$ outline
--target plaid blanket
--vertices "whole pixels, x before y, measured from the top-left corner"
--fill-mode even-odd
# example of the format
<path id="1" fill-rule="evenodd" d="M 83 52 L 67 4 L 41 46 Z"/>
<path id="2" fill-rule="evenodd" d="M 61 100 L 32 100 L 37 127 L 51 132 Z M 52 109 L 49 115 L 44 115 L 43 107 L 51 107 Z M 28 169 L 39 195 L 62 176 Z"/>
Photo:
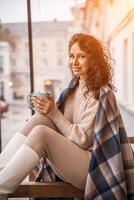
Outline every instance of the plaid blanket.
<path id="1" fill-rule="evenodd" d="M 87 180 L 85 190 L 85 200 L 134 200 L 134 160 L 132 152 L 131 146 L 128 141 L 126 133 L 119 110 L 117 105 L 115 97 L 112 91 L 106 88 L 102 88 L 100 92 L 99 104 L 96 116 L 95 129 L 93 144 L 93 148 L 91 160 L 89 164 L 89 171 L 87 176 Z M 47 161 L 43 159 L 40 164 L 37 168 L 38 173 L 36 172 L 37 176 L 35 181 L 45 182 L 52 181 L 57 181 L 57 178 Z M 57 103 L 59 109 L 62 104 L 65 100 L 68 95 L 78 84 L 78 80 L 73 78 L 69 85 L 61 94 Z"/>
<path id="2" fill-rule="evenodd" d="M 112 91 L 102 87 L 99 102 L 98 111 L 97 109 L 95 128 L 93 147 L 92 155 L 88 173 L 86 186 L 85 191 L 85 199 L 88 200 L 134 200 L 134 160 L 131 147 L 128 140 L 119 110 L 116 101 L 115 97 Z"/>

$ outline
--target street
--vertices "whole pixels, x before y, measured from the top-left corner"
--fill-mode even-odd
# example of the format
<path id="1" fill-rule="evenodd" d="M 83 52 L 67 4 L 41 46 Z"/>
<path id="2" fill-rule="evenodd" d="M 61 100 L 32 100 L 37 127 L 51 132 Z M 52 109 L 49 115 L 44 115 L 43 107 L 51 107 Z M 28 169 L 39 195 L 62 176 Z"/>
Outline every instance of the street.
<path id="1" fill-rule="evenodd" d="M 1 124 L 1 128 L 2 144 L 2 150 L 8 142 L 13 136 L 16 132 L 16 131 L 20 130 L 20 129 L 28 118 L 30 117 L 31 113 L 31 112 L 27 107 L 27 105 L 25 105 L 20 102 L 20 103 L 12 105 L 9 106 L 9 111 L 7 113 L 3 113 L 2 121 Z M 19 200 L 20 198 L 9 198 L 12 200 Z M 23 200 L 27 200 L 27 198 L 22 198 L 20 199 Z M 27 178 L 23 181 L 28 181 L 28 178 Z"/>
<path id="2" fill-rule="evenodd" d="M 31 113 L 27 106 L 27 105 L 19 103 L 18 104 L 12 105 L 9 106 L 9 111 L 7 113 L 3 113 L 3 115 L 1 123 L 2 142 L 2 150 L 8 142 L 13 136 L 16 132 L 20 130 L 21 127 L 22 129 L 24 122 L 25 124 L 26 119 L 28 119 L 30 117 Z"/>

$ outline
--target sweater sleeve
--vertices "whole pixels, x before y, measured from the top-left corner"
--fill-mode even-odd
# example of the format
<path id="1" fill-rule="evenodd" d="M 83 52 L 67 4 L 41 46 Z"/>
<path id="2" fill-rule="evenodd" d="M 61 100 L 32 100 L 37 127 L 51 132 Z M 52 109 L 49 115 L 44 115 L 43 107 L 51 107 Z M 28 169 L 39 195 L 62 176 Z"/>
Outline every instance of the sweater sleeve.
<path id="1" fill-rule="evenodd" d="M 92 135 L 94 130 L 95 118 L 96 113 L 98 104 L 98 101 L 94 100 L 95 99 L 90 99 L 85 107 L 84 111 L 82 114 L 82 115 L 80 123 L 71 123 L 60 111 L 56 106 L 47 116 L 55 123 L 55 124 L 58 128 L 62 134 L 80 146 L 84 149 L 88 149 L 89 147 L 92 143 Z"/>

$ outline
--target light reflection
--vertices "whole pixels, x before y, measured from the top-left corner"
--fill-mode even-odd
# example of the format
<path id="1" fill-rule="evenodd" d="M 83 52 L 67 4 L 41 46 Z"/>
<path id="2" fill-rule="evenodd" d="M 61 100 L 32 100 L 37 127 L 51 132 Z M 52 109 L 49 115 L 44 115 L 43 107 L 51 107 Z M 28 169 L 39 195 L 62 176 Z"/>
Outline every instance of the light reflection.
<path id="1" fill-rule="evenodd" d="M 129 7 L 129 11 L 130 10 L 134 8 L 134 0 L 128 0 Z"/>
<path id="2" fill-rule="evenodd" d="M 10 80 L 8 83 L 9 88 L 10 87 L 14 86 L 13 85 L 13 84 Z"/>

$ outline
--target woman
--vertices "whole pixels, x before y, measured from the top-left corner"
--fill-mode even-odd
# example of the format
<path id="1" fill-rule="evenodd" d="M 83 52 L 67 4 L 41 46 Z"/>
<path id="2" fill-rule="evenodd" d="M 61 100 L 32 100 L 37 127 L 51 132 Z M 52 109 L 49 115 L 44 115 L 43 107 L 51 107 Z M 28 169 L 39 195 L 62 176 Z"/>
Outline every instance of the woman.
<path id="1" fill-rule="evenodd" d="M 32 101 L 38 114 L 33 115 L 22 129 L 18 132 L 16 134 L 0 155 L 0 199 L 6 199 L 9 193 L 14 192 L 21 182 L 28 174 L 39 162 L 42 157 L 46 158 L 54 171 L 62 180 L 69 182 L 80 189 L 84 189 L 86 184 L 89 164 L 91 159 L 93 143 L 93 139 L 96 115 L 98 107 L 100 92 L 101 88 L 108 88 L 109 90 L 113 90 L 112 78 L 110 61 L 110 57 L 108 53 L 99 41 L 90 35 L 80 33 L 72 36 L 69 43 L 69 66 L 72 72 L 73 78 L 68 88 L 64 90 L 57 104 L 54 101 L 52 97 L 45 99 L 41 97 L 32 97 Z"/>

